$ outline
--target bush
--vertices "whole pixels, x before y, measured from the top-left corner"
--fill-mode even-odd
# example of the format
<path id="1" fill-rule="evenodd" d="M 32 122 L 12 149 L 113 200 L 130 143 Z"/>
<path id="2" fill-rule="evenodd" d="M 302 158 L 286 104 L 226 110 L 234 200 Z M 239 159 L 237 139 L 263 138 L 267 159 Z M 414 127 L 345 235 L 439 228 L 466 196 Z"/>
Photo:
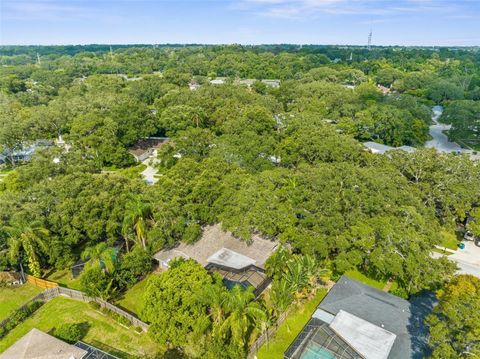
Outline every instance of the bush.
<path id="1" fill-rule="evenodd" d="M 139 278 L 143 277 L 151 271 L 152 267 L 152 258 L 148 252 L 139 246 L 136 246 L 132 251 L 126 254 L 121 257 L 119 269 L 115 272 L 116 282 L 120 288 L 131 288 L 136 282 L 137 284 Z"/>
<path id="2" fill-rule="evenodd" d="M 89 327 L 88 323 L 67 323 L 63 324 L 54 330 L 54 336 L 60 339 L 69 343 L 73 344 L 81 340 L 85 335 Z"/>
<path id="3" fill-rule="evenodd" d="M 0 338 L 4 337 L 10 331 L 26 319 L 41 306 L 44 304 L 40 301 L 34 301 L 29 303 L 24 307 L 16 310 L 9 316 L 8 321 L 5 325 L 0 331 Z"/>

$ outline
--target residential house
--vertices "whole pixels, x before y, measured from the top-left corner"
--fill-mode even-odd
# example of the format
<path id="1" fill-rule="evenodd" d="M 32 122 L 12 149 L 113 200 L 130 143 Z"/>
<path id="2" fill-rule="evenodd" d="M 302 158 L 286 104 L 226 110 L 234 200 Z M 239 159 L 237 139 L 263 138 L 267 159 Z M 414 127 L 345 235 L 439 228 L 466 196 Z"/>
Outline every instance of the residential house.
<path id="1" fill-rule="evenodd" d="M 129 149 L 129 153 L 133 155 L 138 162 L 142 162 L 152 156 L 158 148 L 159 148 L 164 144 L 168 142 L 169 138 L 165 137 L 150 137 L 139 140 L 131 147 Z"/>
<path id="2" fill-rule="evenodd" d="M 364 142 L 363 144 L 371 153 L 378 154 L 385 154 L 386 152 L 400 150 L 410 153 L 416 152 L 416 148 L 410 146 L 406 146 L 394 147 L 374 142 L 370 141 L 368 142 Z"/>
<path id="3" fill-rule="evenodd" d="M 317 359 L 329 358 L 356 359 L 420 359 L 428 355 L 427 341 L 428 337 L 428 329 L 423 321 L 437 303 L 433 292 L 414 297 L 408 301 L 352 279 L 346 276 L 342 276 L 319 305 L 309 321 L 284 354 L 284 359 L 298 359 L 302 358 Z"/>
<path id="4" fill-rule="evenodd" d="M 280 87 L 280 80 L 276 79 L 265 79 L 260 81 L 269 87 L 276 88 Z"/>
<path id="5" fill-rule="evenodd" d="M 204 230 L 201 238 L 193 244 L 180 243 L 177 247 L 169 249 L 164 249 L 155 254 L 154 258 L 158 261 L 160 268 L 167 269 L 171 260 L 178 258 L 193 259 L 199 263 L 211 272 L 218 272 L 224 279 L 224 284 L 228 287 L 232 287 L 237 284 L 244 286 L 254 286 L 256 294 L 260 294 L 270 282 L 265 273 L 265 263 L 270 256 L 278 246 L 278 241 L 271 240 L 263 238 L 258 235 L 254 235 L 251 241 L 247 242 L 234 237 L 232 233 L 228 232 L 222 230 L 219 224 L 211 226 L 207 226 Z"/>
<path id="6" fill-rule="evenodd" d="M 210 80 L 209 83 L 215 85 L 222 85 L 226 83 L 226 78 L 224 77 L 217 77 L 217 78 Z"/>
<path id="7" fill-rule="evenodd" d="M 114 356 L 106 353 L 94 347 L 79 341 L 74 345 L 69 344 L 37 329 L 33 328 L 4 352 L 0 355 L 0 359 L 101 359 L 118 359 Z"/>

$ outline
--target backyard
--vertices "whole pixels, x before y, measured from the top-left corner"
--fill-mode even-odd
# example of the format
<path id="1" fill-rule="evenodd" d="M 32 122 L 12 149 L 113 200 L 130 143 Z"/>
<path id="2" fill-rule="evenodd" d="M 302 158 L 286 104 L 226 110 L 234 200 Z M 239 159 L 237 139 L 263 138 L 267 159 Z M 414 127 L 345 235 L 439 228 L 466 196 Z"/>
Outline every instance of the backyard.
<path id="1" fill-rule="evenodd" d="M 283 354 L 308 321 L 315 310 L 327 293 L 325 289 L 320 289 L 317 293 L 314 299 L 302 304 L 302 305 L 293 309 L 285 320 L 280 326 L 272 339 L 261 347 L 257 354 L 257 359 L 279 359 L 283 358 Z"/>
<path id="2" fill-rule="evenodd" d="M 137 283 L 124 294 L 121 299 L 116 302 L 116 305 L 140 317 L 142 311 L 143 297 L 144 291 L 150 277 L 157 274 L 153 273 Z"/>
<path id="3" fill-rule="evenodd" d="M 32 285 L 28 283 L 17 287 L 8 287 L 0 288 L 0 321 L 4 319 L 13 311 L 25 303 L 37 294 L 43 291 L 41 288 Z"/>
<path id="4" fill-rule="evenodd" d="M 36 312 L 32 316 L 12 330 L 0 343 L 0 352 L 4 351 L 15 342 L 33 328 L 48 332 L 64 323 L 88 323 L 89 330 L 82 341 L 97 347 L 120 358 L 132 358 L 139 357 L 154 356 L 161 348 L 152 341 L 147 333 L 138 333 L 132 328 L 128 328 L 121 325 L 113 319 L 90 307 L 89 304 L 79 301 L 62 297 L 57 297 L 44 305 Z"/>

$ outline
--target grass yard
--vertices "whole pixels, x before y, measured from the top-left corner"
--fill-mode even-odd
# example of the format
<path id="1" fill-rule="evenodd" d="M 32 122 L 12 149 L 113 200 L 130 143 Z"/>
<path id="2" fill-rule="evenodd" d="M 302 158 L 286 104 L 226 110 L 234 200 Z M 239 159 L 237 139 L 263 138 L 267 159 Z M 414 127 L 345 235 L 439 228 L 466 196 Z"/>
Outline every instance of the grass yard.
<path id="1" fill-rule="evenodd" d="M 136 333 L 133 328 L 126 328 L 111 318 L 98 311 L 91 308 L 87 303 L 63 297 L 57 297 L 45 304 L 36 312 L 32 316 L 12 330 L 7 336 L 0 341 L 0 352 L 4 351 L 16 341 L 33 328 L 48 332 L 63 323 L 81 323 L 86 322 L 90 325 L 88 331 L 82 341 L 95 346 L 120 358 L 129 358 L 153 356 L 159 351 L 160 347 L 151 340 L 147 333 Z"/>
<path id="2" fill-rule="evenodd" d="M 442 242 L 439 244 L 442 246 L 453 250 L 457 250 L 459 242 L 456 234 L 454 231 L 446 229 L 441 229 L 440 233 L 442 237 Z"/>
<path id="3" fill-rule="evenodd" d="M 257 359 L 282 359 L 284 353 L 309 320 L 318 305 L 327 293 L 325 289 L 320 289 L 313 300 L 305 303 L 300 307 L 294 309 L 279 327 L 274 337 L 268 342 L 261 347 L 257 354 Z"/>
<path id="4" fill-rule="evenodd" d="M 0 321 L 4 319 L 13 311 L 25 303 L 37 294 L 44 290 L 31 284 L 27 283 L 25 284 L 14 288 L 10 287 L 0 288 Z"/>
<path id="5" fill-rule="evenodd" d="M 121 299 L 116 302 L 116 304 L 126 310 L 135 314 L 139 317 L 142 311 L 143 301 L 143 294 L 147 284 L 149 278 L 158 274 L 152 273 L 145 278 L 141 281 L 136 284 L 125 293 Z"/>
<path id="6" fill-rule="evenodd" d="M 80 281 L 79 277 L 75 278 L 72 277 L 71 270 L 68 268 L 63 270 L 55 272 L 49 275 L 46 279 L 50 280 L 51 281 L 59 283 L 61 286 L 66 287 L 72 289 L 81 290 L 80 285 Z"/>
<path id="7" fill-rule="evenodd" d="M 350 270 L 344 273 L 347 276 L 351 278 L 359 281 L 363 283 L 371 286 L 381 290 L 385 287 L 386 281 L 379 281 L 375 279 L 369 277 L 355 269 L 356 270 Z"/>

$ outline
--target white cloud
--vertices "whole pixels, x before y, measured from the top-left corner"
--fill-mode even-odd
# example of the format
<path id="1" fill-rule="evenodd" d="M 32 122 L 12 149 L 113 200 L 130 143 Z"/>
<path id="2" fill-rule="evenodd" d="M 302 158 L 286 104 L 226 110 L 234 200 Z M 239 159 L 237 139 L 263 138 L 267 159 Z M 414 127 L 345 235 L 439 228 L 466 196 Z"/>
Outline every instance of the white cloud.
<path id="1" fill-rule="evenodd" d="M 457 8 L 454 3 L 450 3 L 440 0 L 241 0 L 241 9 L 252 11 L 256 14 L 261 16 L 292 19 L 298 19 L 314 17 L 319 14 L 344 15 L 388 16 L 392 16 L 404 14 L 423 13 L 436 13 L 443 14 L 455 12 Z"/>

